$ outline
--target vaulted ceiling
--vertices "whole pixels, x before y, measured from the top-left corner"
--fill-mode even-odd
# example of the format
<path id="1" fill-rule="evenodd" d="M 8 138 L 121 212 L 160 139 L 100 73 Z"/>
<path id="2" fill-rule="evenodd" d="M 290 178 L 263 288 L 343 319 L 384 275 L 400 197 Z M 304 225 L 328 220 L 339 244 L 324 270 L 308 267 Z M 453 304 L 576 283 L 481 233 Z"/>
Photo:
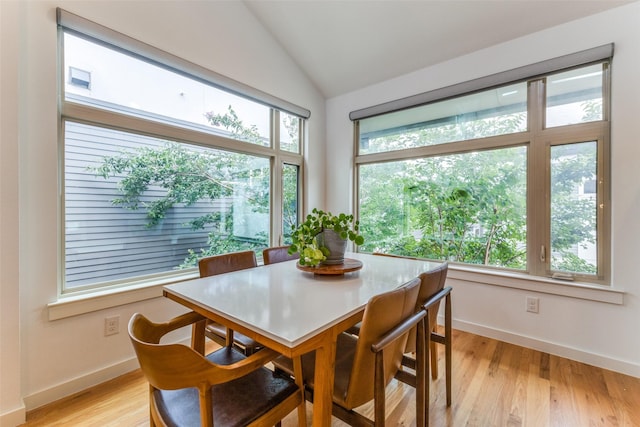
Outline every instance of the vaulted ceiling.
<path id="1" fill-rule="evenodd" d="M 368 0 L 244 0 L 245 4 L 305 72 L 327 99 L 503 42 L 638 0 Z"/>

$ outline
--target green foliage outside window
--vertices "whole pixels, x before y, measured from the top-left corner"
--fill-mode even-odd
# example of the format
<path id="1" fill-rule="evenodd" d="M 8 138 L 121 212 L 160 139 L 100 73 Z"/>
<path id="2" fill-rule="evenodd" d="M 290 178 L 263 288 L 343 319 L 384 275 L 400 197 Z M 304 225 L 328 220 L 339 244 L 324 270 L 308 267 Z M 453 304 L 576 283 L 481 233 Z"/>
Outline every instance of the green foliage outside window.
<path id="1" fill-rule="evenodd" d="M 527 146 L 512 147 L 384 163 L 364 164 L 360 166 L 359 209 L 362 233 L 369 237 L 361 249 L 366 252 L 379 251 L 408 256 L 525 270 L 527 266 L 526 246 L 527 206 Z M 567 152 L 558 154 L 559 160 L 553 164 L 552 186 L 557 207 L 552 214 L 552 265 L 555 269 L 595 274 L 597 267 L 575 255 L 575 247 L 595 243 L 595 214 L 593 199 L 576 197 L 578 191 L 595 173 L 595 150 L 574 148 Z M 380 151 L 398 150 L 405 146 L 411 147 L 432 145 L 434 141 L 452 141 L 513 132 L 521 127 L 526 115 L 520 113 L 479 120 L 461 121 L 451 124 L 413 129 L 402 129 L 396 134 L 380 136 L 375 142 Z M 582 105 L 585 116 L 602 114 L 597 103 L 586 102 Z"/>
<path id="2" fill-rule="evenodd" d="M 383 180 L 379 168 L 373 167 L 369 174 L 367 167 L 362 168 L 367 197 L 361 199 L 361 221 L 363 232 L 370 237 L 362 248 L 366 251 L 382 251 L 408 256 L 523 269 L 526 263 L 525 241 L 526 237 L 526 205 L 524 184 L 526 179 L 526 151 L 522 146 L 504 150 L 462 154 L 453 156 L 397 162 L 395 166 L 404 170 Z M 378 195 L 384 192 L 384 187 L 389 197 L 379 202 Z"/>

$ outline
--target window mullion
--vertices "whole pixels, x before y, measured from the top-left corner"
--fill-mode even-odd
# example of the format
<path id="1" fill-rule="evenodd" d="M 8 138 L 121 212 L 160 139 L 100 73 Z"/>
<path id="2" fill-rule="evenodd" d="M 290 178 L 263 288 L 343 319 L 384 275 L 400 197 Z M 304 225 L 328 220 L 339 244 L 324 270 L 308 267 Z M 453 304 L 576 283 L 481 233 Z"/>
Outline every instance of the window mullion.
<path id="1" fill-rule="evenodd" d="M 528 217 L 527 226 L 527 263 L 530 275 L 545 275 L 549 264 L 550 255 L 549 204 L 549 162 L 548 145 L 542 138 L 544 123 L 545 104 L 544 99 L 544 79 L 529 81 L 528 90 L 528 125 L 531 136 L 528 155 L 527 212 Z"/>
<path id="2" fill-rule="evenodd" d="M 271 246 L 280 244 L 282 233 L 282 217 L 283 195 L 283 187 L 282 183 L 283 177 L 283 173 L 282 160 L 279 154 L 280 150 L 280 116 L 278 111 L 271 109 L 271 146 L 275 149 L 276 154 L 272 159 L 271 199 L 270 202 L 271 213 L 270 217 L 271 227 L 270 242 Z"/>
<path id="3" fill-rule="evenodd" d="M 176 141 L 187 142 L 212 148 L 219 148 L 234 152 L 267 156 L 273 156 L 273 149 L 242 141 L 208 133 L 141 118 L 71 102 L 63 102 L 61 115 L 65 118 L 75 121 L 94 124 L 155 137 L 171 139 Z"/>

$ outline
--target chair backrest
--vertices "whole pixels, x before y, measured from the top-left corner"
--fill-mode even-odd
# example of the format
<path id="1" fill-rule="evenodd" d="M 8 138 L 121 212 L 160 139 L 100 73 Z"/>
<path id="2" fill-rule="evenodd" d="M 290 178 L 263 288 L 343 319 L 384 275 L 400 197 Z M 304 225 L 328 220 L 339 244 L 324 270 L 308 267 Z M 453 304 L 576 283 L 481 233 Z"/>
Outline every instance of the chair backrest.
<path id="1" fill-rule="evenodd" d="M 248 250 L 250 251 L 243 251 L 211 256 L 200 259 L 198 262 L 200 277 L 206 277 L 249 268 L 257 267 L 257 263 L 254 251 Z"/>
<path id="2" fill-rule="evenodd" d="M 290 246 L 280 246 L 278 247 L 273 247 L 267 248 L 263 250 L 263 259 L 265 265 L 287 261 L 297 259 L 299 259 L 299 253 L 289 254 L 288 250 Z"/>
<path id="3" fill-rule="evenodd" d="M 225 376 L 222 369 L 217 367 L 209 362 L 200 354 L 191 348 L 180 344 L 159 344 L 161 338 L 169 332 L 193 323 L 203 318 L 195 313 L 191 312 L 164 323 L 154 323 L 141 314 L 137 313 L 132 316 L 128 326 L 128 332 L 142 371 L 149 383 L 156 389 L 171 390 L 193 387 L 211 387 L 212 383 L 207 382 L 207 372 L 220 370 L 221 378 Z"/>
<path id="4" fill-rule="evenodd" d="M 400 287 L 373 297 L 368 302 L 364 312 L 359 336 L 355 352 L 347 390 L 344 400 L 348 407 L 355 407 L 370 401 L 374 398 L 374 387 L 375 355 L 371 349 L 372 344 L 376 342 L 388 332 L 414 314 L 419 291 L 420 279 L 416 278 Z M 409 330 L 403 336 L 383 350 L 384 366 L 384 385 L 386 386 L 393 378 L 400 366 Z"/>
<path id="5" fill-rule="evenodd" d="M 446 281 L 448 270 L 448 262 L 444 262 L 435 269 L 423 273 L 419 275 L 421 282 L 416 309 L 421 308 L 428 299 L 443 289 Z M 437 324 L 437 316 L 440 302 L 429 308 L 429 316 L 425 330 L 429 334 Z M 415 352 L 416 348 L 416 335 L 414 330 L 409 335 L 405 352 Z"/>

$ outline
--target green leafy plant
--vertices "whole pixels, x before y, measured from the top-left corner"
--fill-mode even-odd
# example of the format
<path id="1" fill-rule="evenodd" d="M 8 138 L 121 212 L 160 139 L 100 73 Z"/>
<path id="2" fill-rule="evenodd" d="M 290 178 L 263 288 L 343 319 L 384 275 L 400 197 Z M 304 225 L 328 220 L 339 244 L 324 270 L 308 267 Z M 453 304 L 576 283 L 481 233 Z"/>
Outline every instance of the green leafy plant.
<path id="1" fill-rule="evenodd" d="M 294 225 L 291 237 L 292 243 L 289 249 L 290 254 L 298 252 L 300 255 L 299 263 L 302 265 L 315 266 L 324 261 L 329 254 L 329 250 L 325 247 L 320 245 L 317 238 L 318 234 L 325 230 L 332 230 L 339 234 L 341 238 L 350 240 L 357 245 L 362 245 L 364 242 L 364 237 L 359 234 L 359 221 L 355 220 L 354 216 L 341 213 L 337 215 L 314 208 L 304 221 L 296 227 Z"/>

